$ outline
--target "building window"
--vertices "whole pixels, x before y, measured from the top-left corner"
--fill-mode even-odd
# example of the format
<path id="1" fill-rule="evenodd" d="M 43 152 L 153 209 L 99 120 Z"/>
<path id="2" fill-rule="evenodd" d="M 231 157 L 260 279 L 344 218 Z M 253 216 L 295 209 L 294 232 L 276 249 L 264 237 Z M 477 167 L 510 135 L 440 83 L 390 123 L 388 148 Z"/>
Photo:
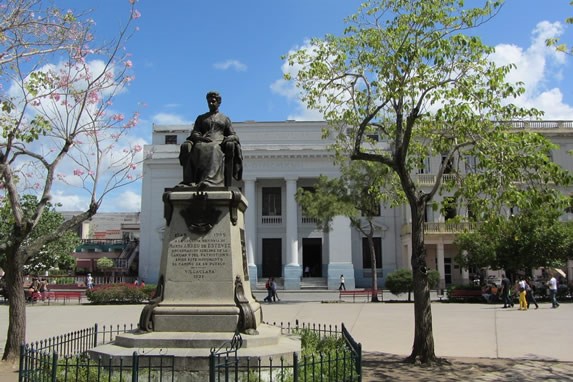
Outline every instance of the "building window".
<path id="1" fill-rule="evenodd" d="M 281 187 L 266 187 L 262 189 L 262 216 L 282 216 Z"/>
<path id="2" fill-rule="evenodd" d="M 362 238 L 362 242 L 363 266 L 364 269 L 371 269 L 372 265 L 370 253 L 370 249 L 369 245 L 368 238 Z M 381 237 L 373 237 L 375 253 L 376 263 L 376 268 L 381 270 L 382 266 L 382 254 Z"/>
<path id="3" fill-rule="evenodd" d="M 417 169 L 417 173 L 420 174 L 429 174 L 430 172 L 430 158 L 428 157 L 421 159 L 419 165 Z"/>
<path id="4" fill-rule="evenodd" d="M 166 135 L 165 138 L 165 144 L 177 144 L 177 135 Z"/>
<path id="5" fill-rule="evenodd" d="M 478 161 L 476 157 L 472 155 L 466 155 L 465 158 L 465 169 L 466 173 L 476 173 L 477 169 Z"/>
<path id="6" fill-rule="evenodd" d="M 444 154 L 442 156 L 442 165 L 444 169 L 443 173 L 445 174 L 449 174 L 453 172 L 453 161 L 451 157 L 448 161 L 448 156 Z"/>
<path id="7" fill-rule="evenodd" d="M 456 201 L 453 197 L 446 197 L 442 202 L 442 213 L 444 217 L 446 222 L 451 219 L 453 219 L 457 216 Z"/>

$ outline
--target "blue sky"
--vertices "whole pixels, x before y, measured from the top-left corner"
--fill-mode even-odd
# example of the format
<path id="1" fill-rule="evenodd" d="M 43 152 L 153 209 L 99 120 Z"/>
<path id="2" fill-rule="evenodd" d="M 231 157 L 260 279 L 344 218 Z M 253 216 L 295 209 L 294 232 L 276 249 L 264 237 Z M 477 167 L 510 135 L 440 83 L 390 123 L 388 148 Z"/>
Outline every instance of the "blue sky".
<path id="1" fill-rule="evenodd" d="M 141 111 L 140 123 L 134 132 L 134 138 L 150 143 L 152 124 L 191 123 L 198 114 L 206 111 L 205 92 L 218 89 L 223 97 L 222 110 L 234 121 L 281 121 L 289 119 L 316 119 L 316 115 L 306 110 L 292 95 L 290 85 L 280 82 L 286 67 L 281 56 L 303 45 L 308 38 L 321 37 L 328 33 L 341 34 L 345 25 L 343 19 L 357 10 L 359 1 L 327 0 L 250 1 L 222 0 L 215 2 L 180 0 L 138 0 L 137 7 L 142 16 L 136 21 L 139 29 L 127 44 L 134 65 L 135 79 L 128 91 L 118 97 L 113 105 L 127 114 L 138 108 L 139 102 L 146 105 Z M 573 9 L 568 0 L 506 0 L 506 4 L 495 18 L 475 32 L 488 44 L 496 47 L 495 60 L 501 63 L 514 62 L 518 67 L 510 79 L 524 81 L 528 92 L 519 102 L 545 110 L 547 119 L 573 119 L 573 57 L 555 53 L 543 45 L 544 39 L 558 33 L 569 43 L 573 45 L 573 27 L 565 27 L 562 20 L 573 15 Z M 124 19 L 129 5 L 127 0 L 56 0 L 63 8 L 94 10 L 92 16 L 96 22 L 96 38 L 112 36 Z M 139 211 L 140 182 L 127 188 L 119 190 L 105 201 L 100 211 Z M 81 200 L 66 198 L 63 192 L 61 200 L 64 204 L 63 209 L 70 210 L 81 207 Z"/>

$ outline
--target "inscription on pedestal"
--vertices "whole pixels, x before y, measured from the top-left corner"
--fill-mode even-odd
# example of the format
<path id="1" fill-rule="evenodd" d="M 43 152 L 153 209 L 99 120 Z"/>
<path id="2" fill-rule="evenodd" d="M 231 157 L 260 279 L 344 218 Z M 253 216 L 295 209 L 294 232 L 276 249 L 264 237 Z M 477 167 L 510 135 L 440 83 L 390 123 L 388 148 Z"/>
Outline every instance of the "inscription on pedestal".
<path id="1" fill-rule="evenodd" d="M 168 261 L 171 268 L 179 277 L 176 278 L 186 281 L 214 281 L 229 278 L 225 271 L 226 267 L 230 261 L 231 249 L 230 241 L 226 232 L 214 232 L 208 235 L 194 239 L 187 237 L 182 237 L 174 239 L 169 245 L 169 250 Z"/>

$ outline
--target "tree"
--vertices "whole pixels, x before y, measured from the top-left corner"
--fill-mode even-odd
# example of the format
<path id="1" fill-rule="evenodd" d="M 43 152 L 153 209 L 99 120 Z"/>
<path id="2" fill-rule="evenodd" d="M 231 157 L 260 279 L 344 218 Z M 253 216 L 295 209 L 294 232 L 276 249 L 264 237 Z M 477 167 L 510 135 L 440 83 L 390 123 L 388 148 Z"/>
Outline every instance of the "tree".
<path id="1" fill-rule="evenodd" d="M 24 270 L 26 274 L 32 274 L 36 275 L 41 274 L 50 269 L 55 268 L 66 270 L 74 268 L 75 264 L 75 259 L 72 254 L 81 241 L 75 232 L 70 231 L 66 231 L 56 240 L 46 244 L 36 255 L 29 257 L 24 265 Z M 34 240 L 56 229 L 64 222 L 64 218 L 55 208 L 51 203 L 47 203 L 45 211 L 34 229 L 29 236 L 29 240 Z M 0 242 L 5 242 L 9 240 L 14 221 L 11 207 L 5 198 L 0 206 Z M 20 203 L 25 214 L 30 217 L 38 203 L 37 197 L 33 195 L 23 195 Z M 0 253 L 0 268 L 6 268 L 6 258 L 5 253 Z"/>
<path id="2" fill-rule="evenodd" d="M 288 63 L 299 71 L 285 78 L 295 80 L 303 101 L 310 108 L 320 111 L 328 123 L 328 128 L 351 159 L 377 162 L 387 166 L 393 176 L 387 178 L 399 186 L 403 202 L 408 205 L 411 222 L 411 267 L 413 271 L 415 330 L 412 352 L 406 360 L 430 363 L 438 360 L 435 354 L 423 225 L 426 206 L 433 203 L 436 195 L 451 196 L 456 203 L 475 206 L 475 211 L 498 209 L 503 205 L 519 205 L 524 203 L 523 191 L 533 187 L 552 188 L 550 180 L 558 184 L 569 179 L 568 175 L 549 160 L 547 154 L 552 147 L 548 140 L 537 134 L 522 129 L 517 131 L 507 121 L 537 118 L 541 112 L 516 106 L 512 100 L 525 92 L 521 84 L 506 83 L 505 78 L 514 65 L 498 67 L 487 59 L 493 48 L 485 45 L 477 35 L 464 33 L 484 23 L 499 11 L 503 1 L 484 1 L 482 7 L 470 8 L 461 0 L 380 0 L 363 3 L 357 13 L 347 18 L 347 27 L 342 36 L 328 35 L 321 39 L 312 39 L 307 46 L 289 54 Z M 442 157 L 432 185 L 424 188 L 417 182 L 414 171 L 425 158 Z M 376 134 L 385 145 L 375 145 L 367 138 Z M 447 171 L 447 182 L 443 176 Z"/>
<path id="3" fill-rule="evenodd" d="M 405 293 L 408 293 L 408 302 L 412 301 L 411 300 L 411 294 L 413 290 L 413 278 L 412 271 L 405 269 L 400 269 L 395 271 L 388 274 L 386 281 L 386 288 L 393 294 L 397 295 Z M 432 270 L 428 272 L 428 279 L 429 287 L 432 288 L 436 287 L 439 281 L 440 276 L 438 271 Z"/>
<path id="4" fill-rule="evenodd" d="M 104 275 L 107 275 L 114 266 L 114 261 L 106 257 L 102 257 L 97 260 L 96 265 L 98 269 L 104 273 Z"/>
<path id="5" fill-rule="evenodd" d="M 474 267 L 481 268 L 490 267 L 494 269 L 504 269 L 507 275 L 522 271 L 528 273 L 533 269 L 543 267 L 549 268 L 563 266 L 569 258 L 573 258 L 573 224 L 569 222 L 561 222 L 557 219 L 562 214 L 560 206 L 553 206 L 548 203 L 539 202 L 534 208 L 523 210 L 509 217 L 503 216 L 492 217 L 486 221 L 480 223 L 475 231 L 462 233 L 457 237 L 455 242 L 461 252 L 456 258 L 456 262 L 465 268 Z"/>
<path id="6" fill-rule="evenodd" d="M 8 239 L 0 244 L 0 252 L 5 253 L 6 288 L 9 304 L 9 322 L 7 339 L 2 359 L 13 361 L 18 359 L 20 344 L 25 341 L 26 311 L 22 290 L 24 266 L 65 233 L 96 213 L 104 197 L 113 190 L 136 180 L 141 147 L 122 143 L 127 133 L 137 122 L 137 113 L 127 120 L 122 114 L 112 111 L 113 99 L 123 91 L 133 78 L 130 74 L 132 63 L 123 47 L 133 30 L 133 21 L 140 16 L 134 7 L 135 0 L 129 0 L 130 11 L 125 24 L 114 39 L 98 43 L 92 32 L 94 23 L 84 14 L 61 10 L 38 0 L 8 0 L 0 8 L 0 43 L 3 50 L 0 56 L 1 89 L 0 94 L 0 188 L 10 207 L 13 220 Z M 55 186 L 64 183 L 74 186 L 89 199 L 88 207 L 81 213 L 36 237 L 32 236 L 48 210 Z M 37 203 L 27 209 L 21 204 L 25 194 L 38 195 Z"/>
<path id="7" fill-rule="evenodd" d="M 385 183 L 380 180 L 387 172 L 379 163 L 362 161 L 349 161 L 340 156 L 337 162 L 340 164 L 341 177 L 330 179 L 324 176 L 320 176 L 313 190 L 299 188 L 296 195 L 296 200 L 301 206 L 306 216 L 314 219 L 318 222 L 317 227 L 327 231 L 333 218 L 340 215 L 348 217 L 352 226 L 367 238 L 370 257 L 372 274 L 371 289 L 376 292 L 378 286 L 377 275 L 377 265 L 374 236 L 376 231 L 376 218 L 379 214 L 381 204 L 388 196 L 381 187 Z M 378 293 L 372 293 L 372 302 L 379 302 Z"/>

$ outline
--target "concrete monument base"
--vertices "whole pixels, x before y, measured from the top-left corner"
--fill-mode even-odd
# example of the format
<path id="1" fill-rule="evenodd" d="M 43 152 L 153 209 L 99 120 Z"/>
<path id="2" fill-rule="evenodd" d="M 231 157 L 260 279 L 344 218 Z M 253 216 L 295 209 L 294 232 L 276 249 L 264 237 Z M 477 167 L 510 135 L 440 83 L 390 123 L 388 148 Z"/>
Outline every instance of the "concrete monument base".
<path id="1" fill-rule="evenodd" d="M 100 357 L 105 360 L 111 356 L 114 363 L 130 366 L 134 351 L 141 355 L 150 356 L 174 356 L 174 371 L 181 375 L 188 375 L 184 373 L 195 373 L 197 378 L 209 370 L 209 356 L 212 350 L 218 349 L 231 341 L 232 337 L 225 333 L 217 332 L 158 332 L 146 333 L 142 331 L 118 335 L 113 344 L 99 346 L 89 351 L 91 359 L 96 359 Z M 301 351 L 300 339 L 296 336 L 281 335 L 281 328 L 263 324 L 259 326 L 257 335 L 241 335 L 242 345 L 236 354 L 240 363 L 246 363 L 248 359 L 251 365 L 257 364 L 259 358 L 262 365 L 268 364 L 269 359 L 273 358 L 273 363 L 277 364 L 282 356 L 285 365 L 289 365 L 293 358 L 293 353 Z"/>
<path id="2" fill-rule="evenodd" d="M 210 352 L 228 346 L 233 339 L 243 344 L 238 349 L 239 362 L 252 357 L 260 357 L 263 363 L 272 358 L 279 362 L 282 355 L 287 363 L 293 359 L 292 354 L 302 349 L 299 337 L 282 335 L 279 328 L 261 324 L 262 312 L 261 306 L 252 295 L 245 249 L 244 212 L 248 204 L 240 191 L 231 187 L 209 188 L 204 191 L 190 185 L 166 190 L 163 196 L 166 225 L 163 242 L 159 281 L 156 296 L 142 311 L 138 331 L 118 335 L 112 344 L 99 346 L 89 351 L 90 357 L 108 359 L 128 366 L 134 353 L 151 356 L 172 356 L 178 381 L 203 381 L 209 368 Z"/>

